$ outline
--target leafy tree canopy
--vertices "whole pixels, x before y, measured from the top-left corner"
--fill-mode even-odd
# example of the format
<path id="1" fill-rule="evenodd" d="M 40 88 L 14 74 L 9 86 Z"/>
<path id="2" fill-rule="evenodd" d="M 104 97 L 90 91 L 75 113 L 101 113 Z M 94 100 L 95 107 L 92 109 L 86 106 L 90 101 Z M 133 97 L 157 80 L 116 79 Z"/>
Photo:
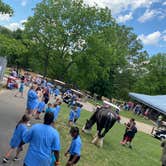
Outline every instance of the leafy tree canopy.
<path id="1" fill-rule="evenodd" d="M 3 0 L 0 0 L 0 13 L 5 14 L 10 14 L 10 16 L 12 16 L 14 12 L 12 8 L 10 7 L 12 6 L 10 6 L 2 1 Z"/>

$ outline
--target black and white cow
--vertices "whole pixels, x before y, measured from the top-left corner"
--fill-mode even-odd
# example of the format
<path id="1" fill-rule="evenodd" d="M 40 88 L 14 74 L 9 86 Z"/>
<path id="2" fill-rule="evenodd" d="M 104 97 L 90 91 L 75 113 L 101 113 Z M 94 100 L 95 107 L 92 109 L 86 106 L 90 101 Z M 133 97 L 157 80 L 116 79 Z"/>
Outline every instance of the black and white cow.
<path id="1" fill-rule="evenodd" d="M 93 140 L 92 139 L 92 143 L 93 143 L 97 145 L 98 145 L 98 143 L 101 148 L 103 145 L 103 140 L 105 135 L 113 126 L 118 119 L 119 121 L 119 115 L 117 114 L 109 108 L 101 107 L 99 108 L 97 108 L 95 112 L 94 112 L 90 118 L 86 123 L 82 129 L 82 131 L 86 133 L 90 133 L 90 131 L 93 125 L 96 123 L 97 127 L 97 133 Z"/>

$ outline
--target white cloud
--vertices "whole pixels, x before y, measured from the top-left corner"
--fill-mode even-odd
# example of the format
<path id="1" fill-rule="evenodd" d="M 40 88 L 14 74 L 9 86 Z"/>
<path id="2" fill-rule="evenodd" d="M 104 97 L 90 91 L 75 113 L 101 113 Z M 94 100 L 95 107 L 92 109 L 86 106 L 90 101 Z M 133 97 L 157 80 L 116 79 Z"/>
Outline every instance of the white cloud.
<path id="1" fill-rule="evenodd" d="M 117 14 L 125 11 L 130 10 L 132 11 L 138 8 L 143 7 L 149 8 L 153 3 L 161 1 L 159 0 L 84 0 L 85 3 L 90 5 L 91 6 L 95 4 L 98 4 L 99 7 L 106 7 L 110 8 L 113 14 Z"/>
<path id="2" fill-rule="evenodd" d="M 164 2 L 163 3 L 162 5 L 166 5 L 166 1 Z"/>
<path id="3" fill-rule="evenodd" d="M 157 32 L 154 32 L 146 36 L 147 35 L 141 34 L 142 35 L 138 36 L 138 40 L 139 39 L 144 43 L 142 44 L 149 45 L 157 45 L 159 42 L 161 38 L 161 33 L 159 31 L 155 31 Z"/>
<path id="4" fill-rule="evenodd" d="M 10 17 L 10 15 L 8 14 L 4 14 L 0 13 L 0 21 L 9 21 Z"/>
<path id="5" fill-rule="evenodd" d="M 127 21 L 131 20 L 133 17 L 131 11 L 130 13 L 123 16 L 123 15 L 118 16 L 117 20 L 116 18 L 117 22 L 121 23 L 125 23 Z"/>
<path id="6" fill-rule="evenodd" d="M 28 20 L 22 20 L 19 22 L 14 22 L 7 25 L 5 25 L 5 27 L 13 31 L 17 30 L 18 29 L 22 29 L 23 31 L 24 28 L 23 23 L 24 23 Z"/>
<path id="7" fill-rule="evenodd" d="M 25 20 L 21 20 L 20 23 L 22 24 L 28 21 L 26 20 L 28 19 L 23 19 Z"/>
<path id="8" fill-rule="evenodd" d="M 138 21 L 142 23 L 143 23 L 149 20 L 154 18 L 155 17 L 159 17 L 157 18 L 164 19 L 166 17 L 166 13 L 163 9 L 159 8 L 156 10 L 152 10 L 146 9 L 146 10 L 142 16 L 138 18 Z"/>
<path id="9" fill-rule="evenodd" d="M 166 35 L 165 35 L 162 37 L 165 42 L 166 42 Z"/>
<path id="10" fill-rule="evenodd" d="M 15 22 L 8 25 L 5 25 L 5 27 L 13 31 L 17 30 L 20 26 L 20 24 Z"/>
<path id="11" fill-rule="evenodd" d="M 21 0 L 21 4 L 22 6 L 26 6 L 27 2 L 27 0 Z"/>
<path id="12" fill-rule="evenodd" d="M 151 19 L 156 16 L 157 12 L 155 10 L 151 10 L 147 9 L 144 14 L 140 17 L 139 16 L 138 21 L 143 23 L 146 22 L 146 21 Z"/>

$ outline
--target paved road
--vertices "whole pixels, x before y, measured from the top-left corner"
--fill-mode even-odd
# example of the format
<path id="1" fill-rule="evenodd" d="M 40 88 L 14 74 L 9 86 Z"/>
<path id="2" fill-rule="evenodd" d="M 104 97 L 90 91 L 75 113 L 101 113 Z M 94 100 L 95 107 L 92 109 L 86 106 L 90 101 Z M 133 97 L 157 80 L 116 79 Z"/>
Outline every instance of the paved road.
<path id="1" fill-rule="evenodd" d="M 25 112 L 25 99 L 17 97 L 18 98 L 14 97 L 14 95 L 16 91 L 4 90 L 0 92 L 0 166 L 6 165 L 7 166 L 22 166 L 22 160 L 20 161 L 15 161 L 17 162 L 10 161 L 9 164 L 2 164 L 2 158 L 8 149 L 9 147 L 9 142 L 15 127 L 17 123 Z M 21 158 L 23 158 L 25 153 L 25 149 L 22 154 L 21 152 Z M 14 157 L 15 154 L 12 155 L 11 160 L 13 156 Z"/>

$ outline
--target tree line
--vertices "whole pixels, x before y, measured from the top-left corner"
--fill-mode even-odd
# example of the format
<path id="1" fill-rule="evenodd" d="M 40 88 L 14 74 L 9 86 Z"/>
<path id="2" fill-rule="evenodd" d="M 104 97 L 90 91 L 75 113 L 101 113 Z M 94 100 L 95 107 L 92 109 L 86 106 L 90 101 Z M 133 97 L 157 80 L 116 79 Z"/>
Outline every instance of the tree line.
<path id="1" fill-rule="evenodd" d="M 13 66 L 14 65 L 23 68 L 30 68 L 34 71 L 38 72 L 43 75 L 48 77 L 61 80 L 74 85 L 80 89 L 85 89 L 89 91 L 93 94 L 96 93 L 100 96 L 105 96 L 111 98 L 128 99 L 128 92 L 135 92 L 153 95 L 164 94 L 166 93 L 166 53 L 159 53 L 150 57 L 146 51 L 143 48 L 141 41 L 137 39 L 137 35 L 133 33 L 133 28 L 122 25 L 119 25 L 112 16 L 111 11 L 107 8 L 100 8 L 97 6 L 91 7 L 84 4 L 82 0 L 44 0 L 40 3 L 38 3 L 34 9 L 34 15 L 29 17 L 26 23 L 24 23 L 25 29 L 23 30 L 10 31 L 4 27 L 0 27 L 0 55 L 7 57 L 9 65 Z"/>

